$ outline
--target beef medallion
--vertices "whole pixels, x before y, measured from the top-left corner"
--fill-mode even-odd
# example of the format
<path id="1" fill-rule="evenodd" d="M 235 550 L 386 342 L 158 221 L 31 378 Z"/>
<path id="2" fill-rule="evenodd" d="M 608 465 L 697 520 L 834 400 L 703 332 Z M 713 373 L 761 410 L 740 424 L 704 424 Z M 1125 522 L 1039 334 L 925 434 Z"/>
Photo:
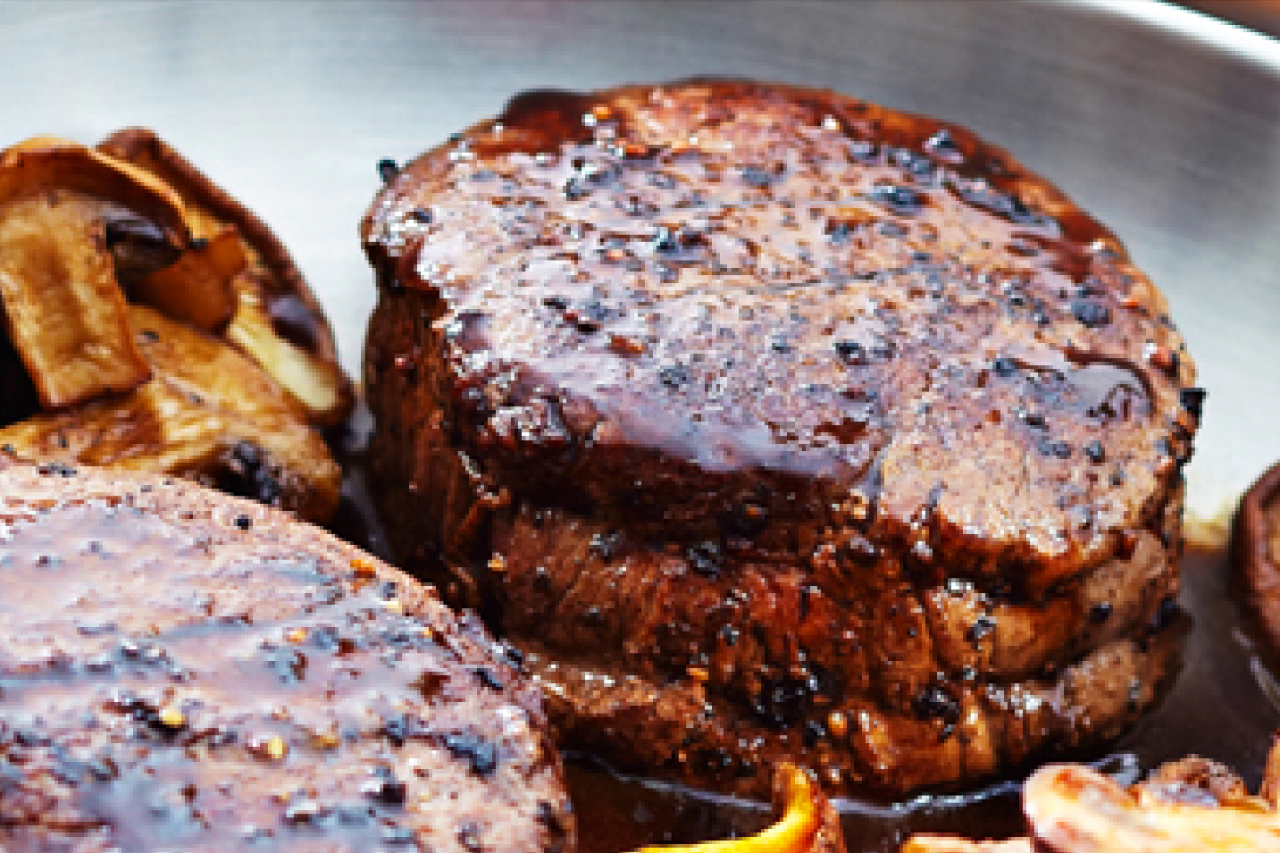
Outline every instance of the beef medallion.
<path id="1" fill-rule="evenodd" d="M 398 558 L 480 612 L 523 652 L 565 745 L 593 750 L 615 764 L 726 791 L 764 795 L 776 761 L 803 764 L 834 794 L 893 794 L 972 782 L 1035 756 L 1112 737 L 1153 702 L 1173 663 L 1182 482 L 1202 393 L 1163 296 L 1129 260 L 1119 241 L 1044 180 L 963 128 L 823 91 L 748 82 L 697 80 L 586 93 L 535 91 L 387 176 L 361 227 L 380 290 L 364 353 L 377 493 Z"/>

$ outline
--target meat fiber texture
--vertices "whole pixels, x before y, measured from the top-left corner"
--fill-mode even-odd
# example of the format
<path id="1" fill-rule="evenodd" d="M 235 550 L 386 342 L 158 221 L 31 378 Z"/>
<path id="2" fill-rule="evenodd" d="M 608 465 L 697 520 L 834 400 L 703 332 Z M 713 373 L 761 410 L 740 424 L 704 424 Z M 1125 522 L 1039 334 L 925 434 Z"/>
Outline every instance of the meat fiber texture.
<path id="1" fill-rule="evenodd" d="M 810 767 L 834 794 L 893 793 L 972 782 L 1042 753 L 1111 738 L 1153 702 L 1173 662 L 1183 466 L 1204 398 L 1163 296 L 1129 260 L 1120 242 L 1045 181 L 963 128 L 822 91 L 736 81 L 690 81 L 581 94 L 537 91 L 406 165 L 376 197 L 361 226 L 380 292 L 366 342 L 365 380 L 376 429 L 371 449 L 380 503 L 399 559 L 480 610 L 525 653 L 564 740 L 625 766 L 727 791 L 765 794 L 771 765 L 782 758 Z"/>
<path id="2" fill-rule="evenodd" d="M 517 671 L 510 649 L 493 640 L 474 619 L 455 617 L 428 588 L 330 536 L 277 511 L 181 482 L 91 472 L 53 464 L 36 469 L 0 458 L 0 833 L 3 851 L 226 851 L 299 850 L 568 851 L 574 848 L 574 826 L 558 755 L 551 743 L 537 688 Z"/>

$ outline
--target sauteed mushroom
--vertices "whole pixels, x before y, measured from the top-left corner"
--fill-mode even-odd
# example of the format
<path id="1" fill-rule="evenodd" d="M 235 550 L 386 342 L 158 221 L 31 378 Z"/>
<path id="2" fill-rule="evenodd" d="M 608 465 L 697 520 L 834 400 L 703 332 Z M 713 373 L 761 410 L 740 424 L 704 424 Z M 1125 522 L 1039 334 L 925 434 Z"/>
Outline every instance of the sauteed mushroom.
<path id="1" fill-rule="evenodd" d="M 124 159 L 129 150 L 96 149 L 48 136 L 25 141 L 0 153 L 0 436 L 0 446 L 22 458 L 43 462 L 79 463 L 179 475 L 293 511 L 310 520 L 323 521 L 336 509 L 341 473 L 314 427 L 340 422 L 351 409 L 351 385 L 337 365 L 330 334 L 301 277 L 267 228 L 146 131 L 134 131 L 131 138 L 148 140 L 139 166 Z M 272 296 L 278 302 L 298 301 L 315 311 L 309 350 L 287 339 L 272 321 Z M 165 170 L 176 161 L 186 170 Z"/>
<path id="2" fill-rule="evenodd" d="M 128 306 L 128 318 L 153 378 L 128 394 L 90 401 L 70 410 L 38 414 L 0 430 L 0 443 L 24 458 L 95 465 L 125 470 L 163 471 L 295 512 L 305 519 L 327 519 L 337 507 L 341 473 L 319 434 L 308 426 L 301 408 L 266 373 L 229 345 L 144 306 Z"/>
<path id="3" fill-rule="evenodd" d="M 222 334 L 236 312 L 236 295 L 231 282 L 244 268 L 247 262 L 236 229 L 226 225 L 210 237 L 200 237 L 171 264 L 152 271 L 136 280 L 129 289 L 129 295 L 137 301 L 157 308 L 167 315 L 211 334 Z"/>
<path id="4" fill-rule="evenodd" d="M 47 409 L 67 407 L 105 393 L 131 390 L 150 378 L 150 368 L 133 342 L 127 320 L 126 303 L 116 278 L 117 250 L 127 266 L 143 266 L 143 258 L 175 259 L 188 240 L 181 199 L 163 183 L 139 169 L 72 142 L 46 137 L 31 140 L 0 153 L 0 297 L 3 301 L 5 330 Z"/>
<path id="5" fill-rule="evenodd" d="M 695 844 L 645 847 L 638 853 L 844 853 L 845 848 L 838 814 L 807 772 L 792 764 L 783 763 L 774 768 L 772 798 L 776 821 L 758 834 L 741 838 L 717 840 Z"/>
<path id="6" fill-rule="evenodd" d="M 188 253 L 176 268 L 155 273 L 144 283 L 145 301 L 162 309 L 159 293 L 177 293 L 176 280 L 192 276 L 201 279 L 218 278 L 232 269 L 228 282 L 231 305 L 225 306 L 229 317 L 223 336 L 261 366 L 304 407 L 312 424 L 339 424 L 350 412 L 354 398 L 352 387 L 339 366 L 328 325 L 286 249 L 260 220 L 148 129 L 130 128 L 110 135 L 99 148 L 156 176 L 180 194 L 194 222 L 193 236 L 197 238 L 197 251 Z M 221 303 L 199 312 L 200 318 L 221 319 Z M 199 327 L 215 332 L 201 321 Z"/>
<path id="7" fill-rule="evenodd" d="M 1249 795 L 1242 781 L 1226 767 L 1197 756 L 1162 766 L 1143 783 L 1127 788 L 1088 767 L 1077 765 L 1050 765 L 1037 770 L 1023 786 L 1023 805 L 1029 836 L 1005 841 L 972 841 L 946 836 L 920 835 L 908 840 L 899 853 L 1176 853 L 1247 853 L 1280 849 L 1280 813 L 1275 795 L 1280 778 L 1280 741 L 1272 745 L 1265 780 L 1258 796 Z"/>

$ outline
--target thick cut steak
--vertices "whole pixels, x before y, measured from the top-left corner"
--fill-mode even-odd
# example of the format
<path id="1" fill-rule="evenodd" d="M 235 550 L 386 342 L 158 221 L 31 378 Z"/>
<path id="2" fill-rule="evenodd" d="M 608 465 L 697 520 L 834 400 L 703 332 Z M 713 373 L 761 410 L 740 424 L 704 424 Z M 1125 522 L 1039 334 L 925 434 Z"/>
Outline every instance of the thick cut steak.
<path id="1" fill-rule="evenodd" d="M 511 654 L 473 619 L 455 617 L 428 588 L 330 536 L 274 510 L 184 483 L 12 463 L 0 454 L 0 811 L 0 848 L 8 853 L 321 850 L 569 852 L 574 847 L 574 828 L 561 766 L 549 736 L 537 689 L 513 664 Z"/>
<path id="2" fill-rule="evenodd" d="M 1071 747 L 1114 734 L 1151 702 L 1169 666 L 1182 478 L 1202 395 L 1162 295 L 1130 262 L 1120 243 L 1048 183 L 966 130 L 827 92 L 735 81 L 693 81 L 580 94 L 536 91 L 407 165 L 375 199 L 361 230 L 380 290 L 364 353 L 380 499 L 399 558 L 420 571 L 445 571 L 445 588 L 477 606 L 526 653 L 562 735 L 624 764 L 727 790 L 763 793 L 771 763 L 785 756 L 811 767 L 834 792 L 897 792 L 974 780 L 1050 747 Z"/>

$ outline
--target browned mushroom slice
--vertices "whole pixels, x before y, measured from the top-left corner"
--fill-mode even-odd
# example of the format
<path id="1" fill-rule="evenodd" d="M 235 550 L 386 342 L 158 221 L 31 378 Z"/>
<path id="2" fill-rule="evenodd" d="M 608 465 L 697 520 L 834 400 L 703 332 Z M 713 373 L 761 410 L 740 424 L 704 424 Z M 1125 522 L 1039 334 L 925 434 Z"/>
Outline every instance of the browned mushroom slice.
<path id="1" fill-rule="evenodd" d="M 106 392 L 132 389 L 150 376 L 147 365 L 133 344 L 127 325 L 124 299 L 116 283 L 111 255 L 105 249 L 102 227 L 91 205 L 80 198 L 53 191 L 7 203 L 0 218 L 0 292 L 7 332 L 35 385 L 45 408 L 66 407 Z"/>
<path id="2" fill-rule="evenodd" d="M 340 423 L 350 411 L 352 393 L 349 384 L 337 366 L 314 358 L 304 349 L 280 335 L 258 291 L 245 283 L 243 275 L 233 282 L 237 289 L 238 303 L 236 314 L 224 334 L 228 340 L 256 362 L 280 384 L 307 412 L 313 423 L 326 426 Z"/>
<path id="3" fill-rule="evenodd" d="M 773 804 L 777 821 L 756 835 L 684 845 L 645 846 L 637 853 L 846 853 L 837 812 L 806 771 L 785 762 L 774 769 Z"/>
<path id="4" fill-rule="evenodd" d="M 1265 765 L 1263 782 L 1258 795 L 1270 804 L 1272 808 L 1280 809 L 1280 737 L 1274 737 L 1272 742 Z"/>
<path id="5" fill-rule="evenodd" d="M 350 412 L 354 402 L 353 386 L 340 368 L 332 333 L 317 301 L 285 248 L 264 223 L 148 129 L 130 128 L 113 133 L 98 147 L 154 174 L 180 193 L 192 217 L 199 223 L 194 236 L 211 238 L 227 226 L 233 226 L 239 235 L 246 264 L 232 282 L 235 298 L 235 313 L 223 335 L 262 367 L 304 407 L 313 425 L 339 424 Z"/>
<path id="6" fill-rule="evenodd" d="M 331 516 L 339 497 L 340 473 L 321 437 L 307 424 L 301 408 L 265 373 L 231 346 L 143 306 L 130 306 L 129 313 L 138 341 L 155 374 L 153 379 L 127 394 L 91 401 L 70 411 L 40 414 L 0 430 L 0 446 L 7 446 L 21 459 L 89 464 L 116 469 L 162 472 L 194 480 L 295 512 L 304 519 L 321 522 Z"/>
<path id="7" fill-rule="evenodd" d="M 156 308 L 169 316 L 212 334 L 221 334 L 235 314 L 237 302 L 232 280 L 247 264 L 239 235 L 233 227 L 225 226 L 209 237 L 200 238 L 172 264 L 153 271 L 132 283 L 128 290 L 131 299 Z"/>
<path id="8" fill-rule="evenodd" d="M 0 291 L 6 332 L 47 409 L 68 406 L 104 393 L 128 390 L 147 380 L 150 373 L 129 332 L 124 298 L 116 281 L 115 258 L 110 250 L 117 223 L 147 221 L 160 242 L 178 248 L 187 241 L 181 199 L 143 171 L 77 144 L 43 137 L 0 152 Z"/>
<path id="9" fill-rule="evenodd" d="M 1256 805 L 1256 799 L 1250 795 L 1243 779 L 1227 766 L 1207 758 L 1195 755 L 1162 764 L 1145 779 L 1129 790 L 1140 803 L 1155 802 L 1188 803 L 1206 805 L 1232 806 L 1242 802 L 1248 805 Z"/>
<path id="10" fill-rule="evenodd" d="M 1246 853 L 1280 850 L 1280 814 L 1277 810 L 1277 787 L 1280 783 L 1280 739 L 1270 749 L 1263 786 L 1257 797 L 1249 794 L 1241 778 L 1222 764 L 1195 756 L 1164 764 L 1142 782 L 1127 789 L 1087 767 L 1076 765 L 1050 765 L 1030 776 L 1023 789 L 1023 808 L 1031 836 L 999 841 L 972 841 L 952 836 L 918 835 L 906 841 L 898 853 L 1175 853 Z"/>
<path id="11" fill-rule="evenodd" d="M 1112 780 L 1086 767 L 1058 764 L 1040 769 L 1026 783 L 1023 794 L 1024 811 L 1036 848 L 1061 853 L 1254 853 L 1266 850 L 1280 850 L 1280 816 L 1259 798 L 1243 798 L 1227 806 L 1141 800 L 1137 792 L 1126 790 Z"/>
<path id="12" fill-rule="evenodd" d="M 180 195 L 147 171 L 128 162 L 72 141 L 51 137 L 35 137 L 0 151 L 0 199 L 11 199 L 52 188 L 91 197 L 111 200 L 119 207 L 149 216 L 158 227 L 173 235 L 185 237 L 187 218 Z"/>

